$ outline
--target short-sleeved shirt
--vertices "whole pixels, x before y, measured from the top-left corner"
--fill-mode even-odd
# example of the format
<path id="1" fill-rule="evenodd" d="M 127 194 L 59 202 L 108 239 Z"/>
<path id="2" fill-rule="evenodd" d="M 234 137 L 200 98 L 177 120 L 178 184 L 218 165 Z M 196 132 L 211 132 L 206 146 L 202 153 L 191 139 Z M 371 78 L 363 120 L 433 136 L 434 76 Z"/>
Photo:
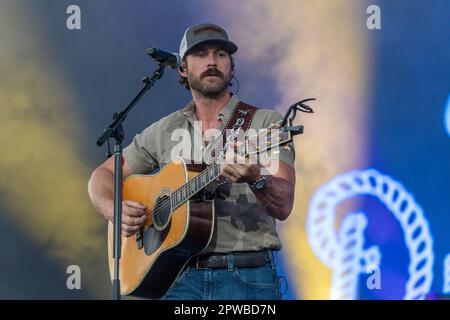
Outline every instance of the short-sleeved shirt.
<path id="1" fill-rule="evenodd" d="M 216 252 L 225 253 L 235 251 L 256 251 L 264 249 L 279 250 L 282 246 L 276 230 L 276 220 L 268 214 L 266 210 L 257 199 L 254 193 L 247 183 L 228 183 L 220 186 L 214 199 L 215 219 L 215 227 L 211 241 L 205 252 Z M 127 164 L 135 174 L 147 174 L 165 165 L 176 157 L 180 157 L 189 163 L 200 163 L 205 157 L 213 143 L 209 143 L 206 147 L 202 142 L 202 133 L 195 110 L 195 105 L 192 100 L 183 108 L 157 121 L 135 136 L 132 142 L 123 151 L 123 155 Z M 258 108 L 255 113 L 249 130 L 265 128 L 282 119 L 280 114 L 272 110 Z M 221 125 L 209 141 L 215 141 L 220 135 L 239 100 L 234 94 L 218 115 Z M 276 156 L 294 169 L 294 162 L 295 152 L 293 144 L 289 143 L 284 147 L 279 148 Z"/>

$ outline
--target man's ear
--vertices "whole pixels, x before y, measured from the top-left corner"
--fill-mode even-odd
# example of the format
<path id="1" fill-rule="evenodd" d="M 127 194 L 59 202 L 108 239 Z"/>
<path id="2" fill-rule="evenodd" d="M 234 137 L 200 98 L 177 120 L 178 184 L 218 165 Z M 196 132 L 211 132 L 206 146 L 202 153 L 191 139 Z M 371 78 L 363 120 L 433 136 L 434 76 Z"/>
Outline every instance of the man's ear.
<path id="1" fill-rule="evenodd" d="M 177 70 L 180 75 L 181 76 L 186 78 L 187 77 L 186 72 L 186 66 L 183 62 L 178 68 Z"/>

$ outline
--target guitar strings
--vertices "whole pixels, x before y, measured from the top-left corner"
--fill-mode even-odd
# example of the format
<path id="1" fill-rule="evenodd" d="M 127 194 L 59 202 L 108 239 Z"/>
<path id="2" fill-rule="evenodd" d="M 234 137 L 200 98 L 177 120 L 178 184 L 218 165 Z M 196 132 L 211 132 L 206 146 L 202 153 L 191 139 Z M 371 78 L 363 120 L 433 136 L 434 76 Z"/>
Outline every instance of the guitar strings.
<path id="1" fill-rule="evenodd" d="M 201 190 L 201 188 L 195 192 L 186 199 L 182 200 L 178 205 L 173 208 L 171 208 L 172 205 L 171 200 L 171 196 L 177 192 L 180 192 L 181 188 L 186 188 L 186 186 L 195 184 L 196 186 L 197 181 L 201 176 L 206 174 L 205 172 L 209 171 L 210 174 L 215 168 L 215 166 L 220 165 L 225 158 L 221 158 L 218 162 L 215 163 L 209 167 L 204 171 L 182 186 L 170 194 L 168 198 L 164 200 L 153 209 L 153 214 L 159 214 L 162 210 L 166 211 L 169 207 L 172 211 L 191 197 Z M 262 138 L 263 137 L 267 138 L 267 137 L 270 132 L 268 129 L 272 127 L 269 127 L 263 131 L 264 135 L 257 134 L 247 140 L 249 143 L 253 141 L 258 139 L 258 137 Z M 245 151 L 246 145 L 244 144 L 239 147 L 236 151 L 240 156 L 245 155 Z M 214 168 L 213 170 L 210 169 Z"/>
<path id="2" fill-rule="evenodd" d="M 206 169 L 201 173 L 170 194 L 168 198 L 162 201 L 156 206 L 153 211 L 153 215 L 160 213 L 162 209 L 167 210 L 169 208 L 173 210 L 197 193 L 202 189 L 200 189 L 195 192 L 186 199 L 182 200 L 178 205 L 173 208 L 171 208 L 172 205 L 171 200 L 171 196 L 177 192 L 180 192 L 181 188 L 186 188 L 186 186 L 194 184 L 194 180 L 197 180 L 208 171 L 212 171 L 211 169 L 218 165 L 220 165 L 225 158 L 221 158 L 217 160 L 219 161 L 213 164 Z M 272 129 L 269 127 L 264 130 L 263 135 L 257 134 L 247 139 L 249 143 L 253 142 L 257 142 L 258 137 L 262 138 L 263 137 L 267 138 L 267 137 L 270 132 L 268 129 Z M 239 147 L 236 151 L 240 156 L 245 155 L 245 151 L 246 145 L 244 144 Z M 212 182 L 216 177 L 209 182 Z M 244 154 L 241 154 L 243 150 Z"/>
<path id="3" fill-rule="evenodd" d="M 163 201 L 156 206 L 155 206 L 153 214 L 158 214 L 162 209 L 166 210 L 169 205 L 171 206 L 170 200 L 170 196 L 171 196 L 177 192 L 181 192 L 179 191 L 183 188 L 185 188 L 189 185 L 196 185 L 198 180 L 202 177 L 206 175 L 207 177 L 211 175 L 211 176 L 215 176 L 217 175 L 213 173 L 216 169 L 217 165 L 221 164 L 222 163 L 218 161 L 213 164 L 203 171 L 203 172 L 196 176 L 181 187 L 173 192 L 172 192 L 168 199 L 163 200 Z M 245 146 L 240 146 L 237 151 L 241 156 L 243 150 L 245 154 Z M 201 190 L 200 188 L 198 191 L 189 196 L 189 198 Z M 184 203 L 187 199 L 184 199 L 180 204 Z M 186 188 L 188 189 L 186 193 L 189 193 L 190 188 Z M 225 160 L 224 158 L 221 158 L 220 161 Z M 172 210 L 178 207 L 179 205 L 174 208 L 172 208 Z M 215 178 L 210 181 L 212 181 L 218 177 L 215 177 Z"/>
<path id="4" fill-rule="evenodd" d="M 216 162 L 208 167 L 201 173 L 170 194 L 168 198 L 163 200 L 159 204 L 155 206 L 153 211 L 153 215 L 158 214 L 163 210 L 164 211 L 169 208 L 173 210 L 197 193 L 202 189 L 200 189 L 195 192 L 186 199 L 182 200 L 178 205 L 173 208 L 170 207 L 172 206 L 171 199 L 172 195 L 179 191 L 183 188 L 185 188 L 189 185 L 196 185 L 196 180 L 200 179 L 201 176 L 206 174 L 205 172 L 210 171 L 207 173 L 214 173 L 215 166 L 220 165 L 225 158 L 222 157 Z M 264 130 L 263 135 L 257 134 L 247 139 L 248 143 L 254 142 L 258 142 L 258 136 L 260 139 L 264 137 L 267 138 L 269 133 L 271 133 L 271 131 L 267 129 L 272 129 L 272 125 Z M 245 155 L 245 151 L 246 145 L 244 144 L 237 148 L 236 152 L 241 156 Z M 216 177 L 209 182 L 212 182 Z M 273 125 L 274 126 L 280 122 Z"/>

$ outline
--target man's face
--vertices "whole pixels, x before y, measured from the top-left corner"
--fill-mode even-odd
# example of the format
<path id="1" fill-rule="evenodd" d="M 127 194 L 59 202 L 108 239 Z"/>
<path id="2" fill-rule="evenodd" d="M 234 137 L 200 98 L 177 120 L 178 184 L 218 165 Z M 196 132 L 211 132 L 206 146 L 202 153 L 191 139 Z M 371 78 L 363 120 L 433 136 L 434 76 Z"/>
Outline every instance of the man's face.
<path id="1" fill-rule="evenodd" d="M 207 43 L 205 44 L 201 44 L 186 56 L 186 62 L 187 68 L 183 76 L 187 77 L 191 90 L 194 90 L 200 93 L 204 96 L 213 98 L 221 95 L 227 88 L 231 80 L 231 58 L 227 51 L 223 47 L 218 44 L 212 43 Z"/>

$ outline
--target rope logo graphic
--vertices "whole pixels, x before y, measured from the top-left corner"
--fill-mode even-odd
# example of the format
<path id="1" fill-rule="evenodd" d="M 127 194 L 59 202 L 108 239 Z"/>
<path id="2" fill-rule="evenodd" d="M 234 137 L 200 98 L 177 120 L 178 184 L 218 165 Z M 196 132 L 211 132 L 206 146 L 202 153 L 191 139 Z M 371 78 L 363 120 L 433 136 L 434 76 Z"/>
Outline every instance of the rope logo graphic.
<path id="1" fill-rule="evenodd" d="M 357 290 L 357 275 L 369 267 L 377 266 L 382 262 L 379 248 L 374 246 L 364 250 L 364 231 L 368 222 L 367 216 L 362 212 L 350 214 L 343 220 L 341 230 L 337 236 L 335 228 L 335 210 L 338 204 L 343 201 L 359 195 L 366 195 L 373 196 L 385 205 L 400 224 L 404 234 L 404 239 L 410 255 L 409 274 L 404 299 L 423 299 L 429 293 L 433 277 L 433 270 L 434 254 L 432 250 L 433 242 L 428 223 L 421 208 L 401 184 L 373 169 L 361 171 L 354 171 L 337 176 L 325 185 L 318 189 L 313 196 L 308 209 L 307 230 L 309 242 L 318 258 L 326 265 L 333 269 L 331 299 L 355 299 Z"/>
<path id="2" fill-rule="evenodd" d="M 335 260 L 332 280 L 331 299 L 357 299 L 358 277 L 359 273 L 367 272 L 368 268 L 373 269 L 374 265 L 379 270 L 378 266 L 381 258 L 378 248 L 372 247 L 367 250 L 363 250 L 364 244 L 364 240 L 363 233 L 367 225 L 368 220 L 365 214 L 363 212 L 348 215 L 343 221 L 338 237 L 338 242 L 336 248 L 336 256 Z M 379 290 L 379 285 L 375 287 Z"/>

